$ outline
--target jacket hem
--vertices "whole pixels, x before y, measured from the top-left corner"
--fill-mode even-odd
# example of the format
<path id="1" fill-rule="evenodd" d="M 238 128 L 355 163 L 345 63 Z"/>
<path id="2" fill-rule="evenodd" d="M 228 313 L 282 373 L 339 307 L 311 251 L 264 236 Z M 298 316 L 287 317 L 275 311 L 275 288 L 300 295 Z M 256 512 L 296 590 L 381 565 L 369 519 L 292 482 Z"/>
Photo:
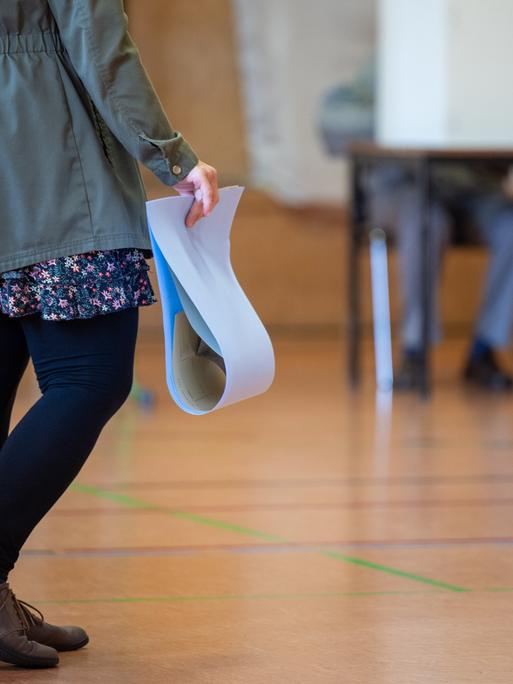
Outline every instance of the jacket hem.
<path id="1" fill-rule="evenodd" d="M 146 258 L 153 257 L 149 236 L 131 233 L 119 233 L 102 236 L 94 236 L 89 239 L 63 243 L 46 247 L 40 247 L 0 258 L 0 273 L 21 268 L 52 259 L 79 254 L 91 251 L 127 248 L 138 248 L 144 250 Z"/>

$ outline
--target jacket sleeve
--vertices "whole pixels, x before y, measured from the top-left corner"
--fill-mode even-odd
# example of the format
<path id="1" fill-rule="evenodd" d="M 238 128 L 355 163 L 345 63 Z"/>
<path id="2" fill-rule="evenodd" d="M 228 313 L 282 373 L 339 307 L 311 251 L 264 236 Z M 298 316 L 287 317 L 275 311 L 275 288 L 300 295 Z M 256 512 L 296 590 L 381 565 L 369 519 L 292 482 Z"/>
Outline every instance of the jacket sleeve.
<path id="1" fill-rule="evenodd" d="M 189 144 L 178 131 L 173 130 L 140 60 L 139 53 L 128 32 L 128 23 L 122 0 L 47 0 L 59 30 L 63 44 L 74 68 L 83 83 L 96 107 L 113 133 L 129 152 L 134 157 L 145 165 L 167 185 L 173 185 L 184 178 L 198 162 L 198 157 Z"/>

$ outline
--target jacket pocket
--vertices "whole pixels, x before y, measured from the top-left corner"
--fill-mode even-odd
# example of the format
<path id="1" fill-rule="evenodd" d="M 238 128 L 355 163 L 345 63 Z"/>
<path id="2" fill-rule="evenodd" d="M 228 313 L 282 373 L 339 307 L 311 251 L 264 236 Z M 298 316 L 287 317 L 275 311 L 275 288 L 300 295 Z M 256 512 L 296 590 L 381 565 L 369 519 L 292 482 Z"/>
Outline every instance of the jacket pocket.
<path id="1" fill-rule="evenodd" d="M 102 146 L 105 157 L 110 166 L 114 167 L 112 151 L 110 145 L 110 131 L 105 123 L 91 98 L 88 98 L 92 114 L 92 117 L 97 134 Z"/>

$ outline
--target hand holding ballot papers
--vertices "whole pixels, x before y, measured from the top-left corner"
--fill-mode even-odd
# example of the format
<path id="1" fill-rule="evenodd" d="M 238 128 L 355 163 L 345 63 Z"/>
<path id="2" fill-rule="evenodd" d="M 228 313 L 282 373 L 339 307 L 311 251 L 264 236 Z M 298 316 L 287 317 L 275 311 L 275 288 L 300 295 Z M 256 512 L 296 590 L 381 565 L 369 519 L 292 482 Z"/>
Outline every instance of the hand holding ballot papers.
<path id="1" fill-rule="evenodd" d="M 197 221 L 204 216 L 209 215 L 219 200 L 219 194 L 217 182 L 217 172 L 215 168 L 201 161 L 196 165 L 185 178 L 174 185 L 173 187 L 181 196 L 193 196 L 195 199 L 186 217 L 185 223 L 188 228 L 192 228 Z"/>
<path id="2" fill-rule="evenodd" d="M 237 280 L 230 261 L 230 237 L 231 227 L 243 188 L 236 186 L 219 190 L 219 202 L 208 216 L 203 217 L 191 230 L 186 227 L 185 220 L 191 207 L 190 197 L 171 197 L 147 202 L 147 211 L 161 297 L 165 339 L 167 384 L 171 395 L 180 408 L 191 414 L 201 415 L 264 392 L 270 387 L 274 376 L 274 354 L 270 339 L 263 325 Z"/>

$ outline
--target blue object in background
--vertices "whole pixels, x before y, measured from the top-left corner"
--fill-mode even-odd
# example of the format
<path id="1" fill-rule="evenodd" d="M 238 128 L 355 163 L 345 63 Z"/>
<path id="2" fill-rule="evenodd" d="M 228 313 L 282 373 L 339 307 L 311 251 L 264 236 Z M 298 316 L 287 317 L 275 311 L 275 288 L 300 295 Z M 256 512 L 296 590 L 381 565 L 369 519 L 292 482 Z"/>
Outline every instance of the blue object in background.
<path id="1" fill-rule="evenodd" d="M 389 293 L 386 235 L 383 230 L 375 229 L 370 232 L 370 250 L 374 339 L 376 379 L 377 391 L 382 392 L 390 392 L 393 388 L 393 372 Z"/>

